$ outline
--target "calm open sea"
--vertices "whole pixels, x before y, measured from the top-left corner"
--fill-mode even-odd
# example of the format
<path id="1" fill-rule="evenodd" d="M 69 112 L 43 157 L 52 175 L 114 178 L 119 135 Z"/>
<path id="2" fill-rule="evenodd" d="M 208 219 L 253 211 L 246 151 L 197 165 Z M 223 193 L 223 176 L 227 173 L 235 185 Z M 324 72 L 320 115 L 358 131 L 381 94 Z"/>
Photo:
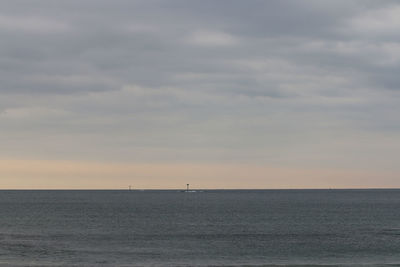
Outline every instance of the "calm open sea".
<path id="1" fill-rule="evenodd" d="M 306 265 L 338 265 L 365 266 L 400 265 L 400 190 L 260 190 L 208 191 L 193 193 L 182 193 L 178 191 L 0 191 L 0 266 L 9 266 L 191 266 Z"/>

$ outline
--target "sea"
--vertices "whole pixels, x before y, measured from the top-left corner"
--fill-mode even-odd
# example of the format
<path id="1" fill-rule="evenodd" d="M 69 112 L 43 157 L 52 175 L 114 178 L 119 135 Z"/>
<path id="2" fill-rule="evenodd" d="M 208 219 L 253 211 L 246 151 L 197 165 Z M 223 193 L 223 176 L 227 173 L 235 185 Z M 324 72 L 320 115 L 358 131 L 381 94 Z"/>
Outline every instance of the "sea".
<path id="1" fill-rule="evenodd" d="M 207 190 L 192 192 L 184 192 L 177 190 L 115 190 L 95 191 L 76 190 L 0 191 L 0 266 L 400 266 L 400 190 Z"/>

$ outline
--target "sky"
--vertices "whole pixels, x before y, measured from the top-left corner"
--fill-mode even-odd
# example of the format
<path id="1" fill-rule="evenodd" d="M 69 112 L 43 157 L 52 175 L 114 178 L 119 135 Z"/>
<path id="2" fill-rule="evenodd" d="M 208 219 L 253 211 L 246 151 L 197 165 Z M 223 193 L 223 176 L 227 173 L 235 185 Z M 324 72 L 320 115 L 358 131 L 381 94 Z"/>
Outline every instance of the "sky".
<path id="1" fill-rule="evenodd" d="M 400 3 L 396 1 L 315 0 L 227 1 L 178 1 L 70 0 L 66 1 L 38 0 L 33 1 L 5 0 L 0 2 L 0 189 L 125 189 L 130 185 L 134 188 L 185 188 L 188 182 L 195 188 L 343 188 L 400 187 L 400 35 Z"/>

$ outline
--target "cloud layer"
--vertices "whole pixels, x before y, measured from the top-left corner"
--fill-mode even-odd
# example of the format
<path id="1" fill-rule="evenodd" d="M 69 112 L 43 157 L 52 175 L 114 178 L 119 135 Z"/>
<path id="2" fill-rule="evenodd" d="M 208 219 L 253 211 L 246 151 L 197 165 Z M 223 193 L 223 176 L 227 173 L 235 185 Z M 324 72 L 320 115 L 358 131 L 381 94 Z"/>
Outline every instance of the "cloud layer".
<path id="1" fill-rule="evenodd" d="M 0 12 L 0 158 L 112 161 L 117 162 L 175 162 L 252 163 L 283 167 L 332 168 L 349 168 L 399 171 L 400 141 L 400 100 L 399 96 L 400 50 L 399 36 L 400 6 L 396 1 L 126 1 L 13 1 L 2 1 Z"/>

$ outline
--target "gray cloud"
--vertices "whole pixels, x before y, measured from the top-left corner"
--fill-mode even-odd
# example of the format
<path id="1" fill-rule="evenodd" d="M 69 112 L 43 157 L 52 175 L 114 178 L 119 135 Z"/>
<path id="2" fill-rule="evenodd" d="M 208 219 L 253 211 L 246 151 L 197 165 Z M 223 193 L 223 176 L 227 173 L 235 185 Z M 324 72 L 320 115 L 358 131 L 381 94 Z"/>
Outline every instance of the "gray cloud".
<path id="1" fill-rule="evenodd" d="M 384 157 L 398 157 L 398 147 L 390 144 L 399 140 L 399 81 L 400 47 L 398 37 L 400 6 L 396 1 L 134 1 L 2 1 L 0 16 L 0 114 L 2 157 L 29 157 L 71 159 L 98 159 L 131 161 L 258 161 L 262 163 L 345 166 L 350 162 L 362 166 L 374 160 L 373 166 L 395 167 L 395 162 L 385 162 Z"/>

